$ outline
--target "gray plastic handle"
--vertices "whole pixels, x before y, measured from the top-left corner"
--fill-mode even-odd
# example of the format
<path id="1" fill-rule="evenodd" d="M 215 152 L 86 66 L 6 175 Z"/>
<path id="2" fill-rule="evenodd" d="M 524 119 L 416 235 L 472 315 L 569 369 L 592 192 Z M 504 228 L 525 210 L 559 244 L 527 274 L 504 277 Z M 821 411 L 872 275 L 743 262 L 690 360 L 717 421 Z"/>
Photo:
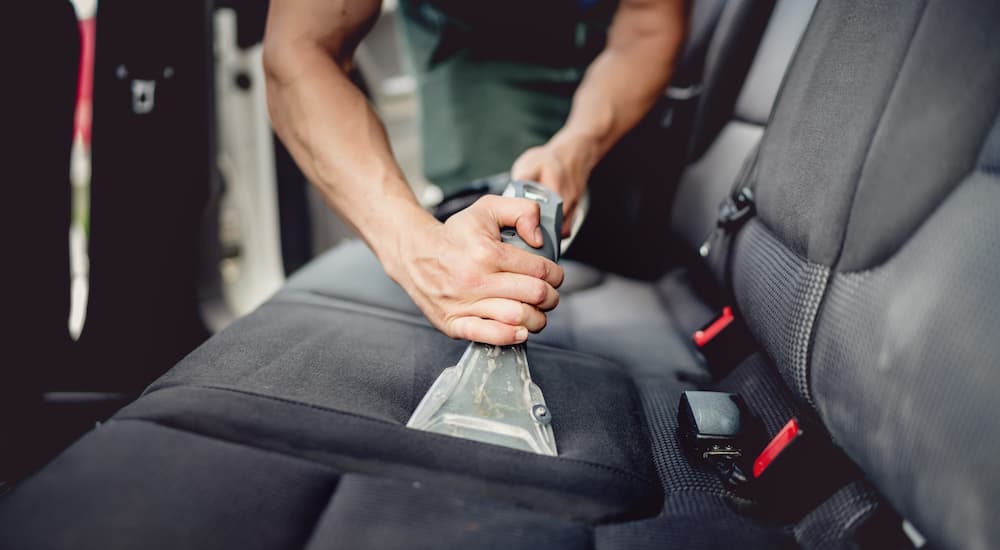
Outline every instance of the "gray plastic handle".
<path id="1" fill-rule="evenodd" d="M 501 229 L 501 240 L 505 243 L 521 248 L 532 253 L 540 255 L 554 261 L 559 261 L 561 238 L 561 230 L 563 223 L 563 201 L 557 193 L 537 183 L 523 180 L 512 180 L 501 195 L 505 197 L 526 198 L 539 202 L 541 214 L 541 226 L 544 245 L 540 248 L 534 248 L 521 239 L 515 228 L 507 227 Z"/>

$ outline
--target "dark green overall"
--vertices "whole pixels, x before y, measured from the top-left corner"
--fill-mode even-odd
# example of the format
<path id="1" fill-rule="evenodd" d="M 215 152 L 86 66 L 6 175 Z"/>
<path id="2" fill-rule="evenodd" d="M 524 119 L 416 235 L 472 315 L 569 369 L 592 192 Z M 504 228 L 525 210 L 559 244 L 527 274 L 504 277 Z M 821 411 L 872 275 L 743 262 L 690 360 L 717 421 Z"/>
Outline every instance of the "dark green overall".
<path id="1" fill-rule="evenodd" d="M 573 94 L 590 62 L 601 50 L 616 3 L 603 0 L 401 0 L 401 20 L 410 60 L 418 81 L 424 173 L 429 180 L 441 187 L 446 195 L 478 178 L 509 170 L 517 156 L 530 147 L 545 143 L 566 122 Z"/>

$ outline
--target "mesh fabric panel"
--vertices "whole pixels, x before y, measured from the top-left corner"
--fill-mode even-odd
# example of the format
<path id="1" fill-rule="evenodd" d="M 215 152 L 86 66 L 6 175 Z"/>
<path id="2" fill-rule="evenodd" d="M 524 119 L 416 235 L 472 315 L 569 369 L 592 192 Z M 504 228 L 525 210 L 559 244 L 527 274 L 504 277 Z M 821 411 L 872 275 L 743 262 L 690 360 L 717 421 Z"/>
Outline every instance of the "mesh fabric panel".
<path id="1" fill-rule="evenodd" d="M 827 282 L 829 269 L 801 258 L 784 245 L 757 220 L 751 220 L 740 235 L 734 250 L 733 284 L 736 297 L 748 326 L 774 362 L 785 381 L 801 400 L 812 403 L 808 386 L 808 372 L 809 348 L 813 325 Z"/>
<path id="2" fill-rule="evenodd" d="M 699 492 L 721 496 L 733 496 L 726 488 L 716 472 L 699 461 L 690 459 L 682 448 L 678 436 L 677 411 L 681 393 L 686 389 L 674 379 L 659 377 L 637 380 L 639 395 L 646 417 L 650 443 L 654 464 L 666 494 L 690 492 Z"/>
<path id="3" fill-rule="evenodd" d="M 796 402 L 780 376 L 762 354 L 752 354 L 718 384 L 717 390 L 740 394 L 753 412 L 760 419 L 769 438 L 776 434 L 792 417 L 802 415 L 806 411 Z"/>
<path id="4" fill-rule="evenodd" d="M 684 494 L 668 498 L 662 516 L 652 519 L 596 527 L 594 537 L 596 550 L 713 549 L 730 550 L 734 547 L 744 549 L 777 549 L 794 547 L 792 541 L 780 530 L 765 526 L 748 517 L 737 514 L 727 500 L 719 496 L 704 494 Z"/>

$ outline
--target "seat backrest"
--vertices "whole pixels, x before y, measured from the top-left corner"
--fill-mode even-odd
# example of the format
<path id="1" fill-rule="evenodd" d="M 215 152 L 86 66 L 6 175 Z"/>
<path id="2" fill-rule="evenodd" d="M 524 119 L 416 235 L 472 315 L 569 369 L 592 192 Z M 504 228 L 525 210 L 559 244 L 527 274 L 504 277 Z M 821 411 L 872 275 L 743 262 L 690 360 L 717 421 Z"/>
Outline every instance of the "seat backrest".
<path id="1" fill-rule="evenodd" d="M 681 177 L 671 216 L 672 230 L 691 251 L 695 251 L 714 227 L 719 203 L 728 195 L 743 165 L 761 139 L 785 71 L 813 12 L 815 0 L 779 0 L 772 11 L 765 31 L 744 79 L 739 79 L 734 87 L 725 80 L 726 74 L 739 68 L 738 58 L 746 54 L 747 46 L 733 43 L 734 33 L 725 30 L 734 23 L 735 13 L 748 9 L 737 2 L 728 6 L 716 38 L 706 63 L 706 88 L 699 107 L 692 138 L 692 150 L 697 157 Z"/>
<path id="2" fill-rule="evenodd" d="M 989 548 L 1000 535 L 1000 468 L 1000 426 L 993 417 L 1000 374 L 994 363 L 1000 354 L 1000 306 L 995 289 L 1000 287 L 1000 224 L 993 210 L 999 203 L 997 114 L 1000 101 L 1000 4 L 990 0 L 880 0 L 844 0 L 820 3 L 793 62 L 760 147 L 755 184 L 758 214 L 740 233 L 733 247 L 733 291 L 747 324 L 798 399 L 815 407 L 834 438 L 896 509 L 936 547 Z"/>
<path id="3" fill-rule="evenodd" d="M 688 29 L 683 48 L 676 60 L 669 88 L 647 116 L 614 147 L 596 168 L 588 186 L 591 207 L 587 214 L 587 220 L 574 240 L 569 256 L 605 270 L 643 279 L 655 279 L 674 263 L 668 215 L 679 178 L 689 161 L 692 139 L 707 143 L 714 139 L 724 122 L 729 120 L 742 85 L 775 4 L 775 0 L 695 0 L 691 3 Z"/>

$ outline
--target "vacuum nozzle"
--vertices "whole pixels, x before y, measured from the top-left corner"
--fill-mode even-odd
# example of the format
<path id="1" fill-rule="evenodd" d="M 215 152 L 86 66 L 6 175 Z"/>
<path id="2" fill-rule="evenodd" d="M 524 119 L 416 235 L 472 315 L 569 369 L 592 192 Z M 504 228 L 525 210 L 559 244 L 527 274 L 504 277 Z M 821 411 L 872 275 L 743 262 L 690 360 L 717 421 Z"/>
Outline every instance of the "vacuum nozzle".
<path id="1" fill-rule="evenodd" d="M 551 412 L 546 404 L 540 388 L 532 381 L 528 365 L 525 344 L 498 346 L 472 342 L 456 365 L 445 369 L 427 392 L 407 423 L 407 427 L 553 456 L 557 455 Z M 534 182 L 512 181 L 504 191 L 503 196 L 530 198 L 541 205 L 541 223 L 544 245 L 536 249 L 523 241 L 513 228 L 502 228 L 500 237 L 504 242 L 557 261 L 559 256 L 562 219 L 562 200 L 557 194 Z"/>

